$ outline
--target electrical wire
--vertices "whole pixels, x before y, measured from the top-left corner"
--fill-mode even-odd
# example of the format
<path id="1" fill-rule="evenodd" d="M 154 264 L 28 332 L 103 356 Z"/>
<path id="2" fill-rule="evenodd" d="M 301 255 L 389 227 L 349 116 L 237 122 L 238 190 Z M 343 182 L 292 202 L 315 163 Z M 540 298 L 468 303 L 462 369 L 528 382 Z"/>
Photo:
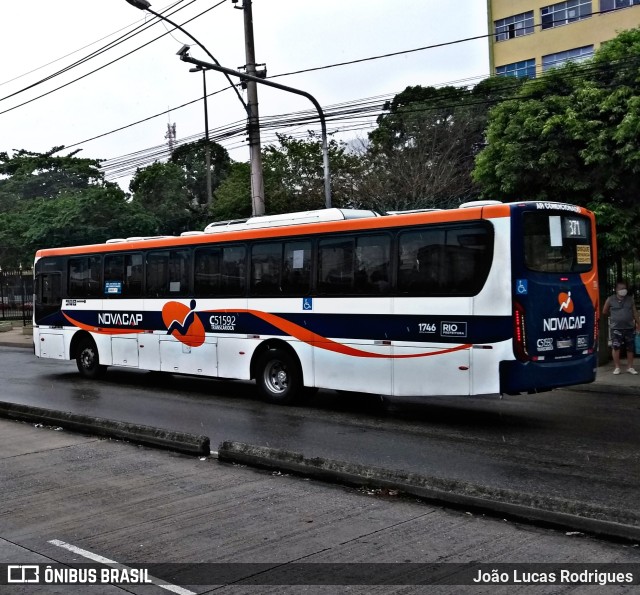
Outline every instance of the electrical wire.
<path id="1" fill-rule="evenodd" d="M 0 111 L 0 115 L 10 112 L 51 94 L 91 75 L 125 58 L 167 35 L 168 33 L 166 32 L 161 35 L 142 45 L 113 60 L 81 76 L 38 96 L 7 109 Z M 227 0 L 221 0 L 221 1 L 188 20 L 182 25 L 187 24 L 216 8 Z M 6 99 L 44 82 L 43 80 L 9 96 L 0 99 L 0 101 Z M 198 0 L 192 0 L 191 4 Z M 54 77 L 48 77 L 46 80 Z"/>
<path id="2" fill-rule="evenodd" d="M 328 130 L 330 134 L 360 131 L 374 128 L 379 117 L 388 114 L 389 101 L 396 95 L 390 94 L 340 103 L 325 108 L 325 117 L 327 122 L 336 124 Z M 290 129 L 288 135 L 294 138 L 309 138 L 308 125 L 317 123 L 317 114 L 314 109 L 303 111 L 261 117 L 260 127 L 265 143 L 277 141 L 275 130 Z M 158 146 L 104 161 L 101 168 L 109 180 L 131 175 L 139 168 L 161 159 L 170 158 L 170 151 L 166 144 Z M 491 105 L 503 100 L 499 97 L 491 99 L 473 99 L 469 89 L 461 101 L 460 93 L 464 88 L 452 89 L 450 97 L 445 94 L 440 96 L 436 105 L 402 106 L 402 115 L 415 114 L 441 109 L 450 110 L 465 106 Z M 236 121 L 208 131 L 211 141 L 220 143 L 230 150 L 244 146 L 246 142 L 230 141 L 246 135 L 246 127 L 243 121 Z M 634 63 L 640 62 L 639 58 L 627 58 L 609 63 L 584 66 L 575 72 L 564 76 L 568 81 L 594 75 L 604 70 L 611 72 L 621 67 L 634 67 Z M 492 89 L 498 95 L 501 91 L 509 93 L 522 83 L 512 77 L 499 77 L 504 83 L 501 87 Z M 177 146 L 205 138 L 203 132 L 180 140 Z M 450 102 L 455 98 L 456 102 Z"/>

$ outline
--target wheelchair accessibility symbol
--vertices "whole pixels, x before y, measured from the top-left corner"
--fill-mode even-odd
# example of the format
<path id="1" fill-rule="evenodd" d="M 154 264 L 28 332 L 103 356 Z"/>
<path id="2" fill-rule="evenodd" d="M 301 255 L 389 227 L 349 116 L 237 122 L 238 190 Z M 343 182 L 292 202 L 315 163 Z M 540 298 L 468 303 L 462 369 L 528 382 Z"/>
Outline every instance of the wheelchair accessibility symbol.
<path id="1" fill-rule="evenodd" d="M 519 295 L 524 295 L 528 294 L 528 280 L 524 279 L 518 279 L 516 282 L 516 293 Z"/>
<path id="2" fill-rule="evenodd" d="M 313 310 L 313 298 L 309 297 L 307 297 L 302 299 L 302 309 L 308 311 Z"/>

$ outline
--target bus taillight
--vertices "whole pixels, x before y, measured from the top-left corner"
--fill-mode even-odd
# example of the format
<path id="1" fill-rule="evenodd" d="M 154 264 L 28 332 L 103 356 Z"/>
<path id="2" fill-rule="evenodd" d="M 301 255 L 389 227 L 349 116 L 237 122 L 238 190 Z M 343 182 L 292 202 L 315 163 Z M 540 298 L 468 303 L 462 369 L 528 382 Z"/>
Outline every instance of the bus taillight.
<path id="1" fill-rule="evenodd" d="M 514 301 L 514 353 L 517 359 L 522 361 L 526 361 L 530 359 L 527 352 L 526 347 L 525 316 L 525 308 L 519 303 Z"/>

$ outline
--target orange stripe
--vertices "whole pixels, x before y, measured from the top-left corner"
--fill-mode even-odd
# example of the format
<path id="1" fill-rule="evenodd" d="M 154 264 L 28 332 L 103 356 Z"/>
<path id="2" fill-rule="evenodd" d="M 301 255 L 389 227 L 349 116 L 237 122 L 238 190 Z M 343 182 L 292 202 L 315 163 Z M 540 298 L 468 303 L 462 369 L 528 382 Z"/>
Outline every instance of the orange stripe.
<path id="1" fill-rule="evenodd" d="M 289 335 L 303 342 L 315 347 L 349 356 L 384 359 L 402 359 L 433 356 L 464 350 L 471 348 L 473 344 L 462 344 L 455 347 L 434 351 L 411 354 L 394 355 L 371 352 L 345 345 L 322 336 L 274 314 L 248 309 L 235 310 L 219 309 L 206 312 L 241 312 L 251 314 L 261 319 Z"/>
<path id="2" fill-rule="evenodd" d="M 339 343 L 308 330 L 279 316 L 265 312 L 247 309 L 231 310 L 234 312 L 251 314 L 261 319 L 289 335 L 305 343 L 318 348 L 346 355 L 357 357 L 384 359 L 403 359 L 434 356 L 472 348 L 472 344 L 461 344 L 455 347 L 433 351 L 410 354 L 394 355 L 377 353 L 363 350 Z M 110 329 L 95 327 L 81 323 L 62 312 L 63 316 L 73 325 L 83 330 L 100 334 L 141 334 L 145 330 L 133 329 Z M 205 311 L 226 313 L 232 311 L 227 309 L 218 309 Z"/>

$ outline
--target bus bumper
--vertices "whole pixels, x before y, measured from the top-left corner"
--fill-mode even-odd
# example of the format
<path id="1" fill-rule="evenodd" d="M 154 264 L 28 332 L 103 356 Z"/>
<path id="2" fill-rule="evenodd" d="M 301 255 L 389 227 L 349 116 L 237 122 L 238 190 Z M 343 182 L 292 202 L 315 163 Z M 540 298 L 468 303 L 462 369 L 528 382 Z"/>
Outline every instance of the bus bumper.
<path id="1" fill-rule="evenodd" d="M 504 394 L 515 394 L 525 392 L 540 392 L 560 387 L 589 383 L 595 381 L 597 366 L 597 353 L 571 361 L 564 360 L 557 362 L 537 362 L 501 361 L 500 366 L 500 392 Z"/>

